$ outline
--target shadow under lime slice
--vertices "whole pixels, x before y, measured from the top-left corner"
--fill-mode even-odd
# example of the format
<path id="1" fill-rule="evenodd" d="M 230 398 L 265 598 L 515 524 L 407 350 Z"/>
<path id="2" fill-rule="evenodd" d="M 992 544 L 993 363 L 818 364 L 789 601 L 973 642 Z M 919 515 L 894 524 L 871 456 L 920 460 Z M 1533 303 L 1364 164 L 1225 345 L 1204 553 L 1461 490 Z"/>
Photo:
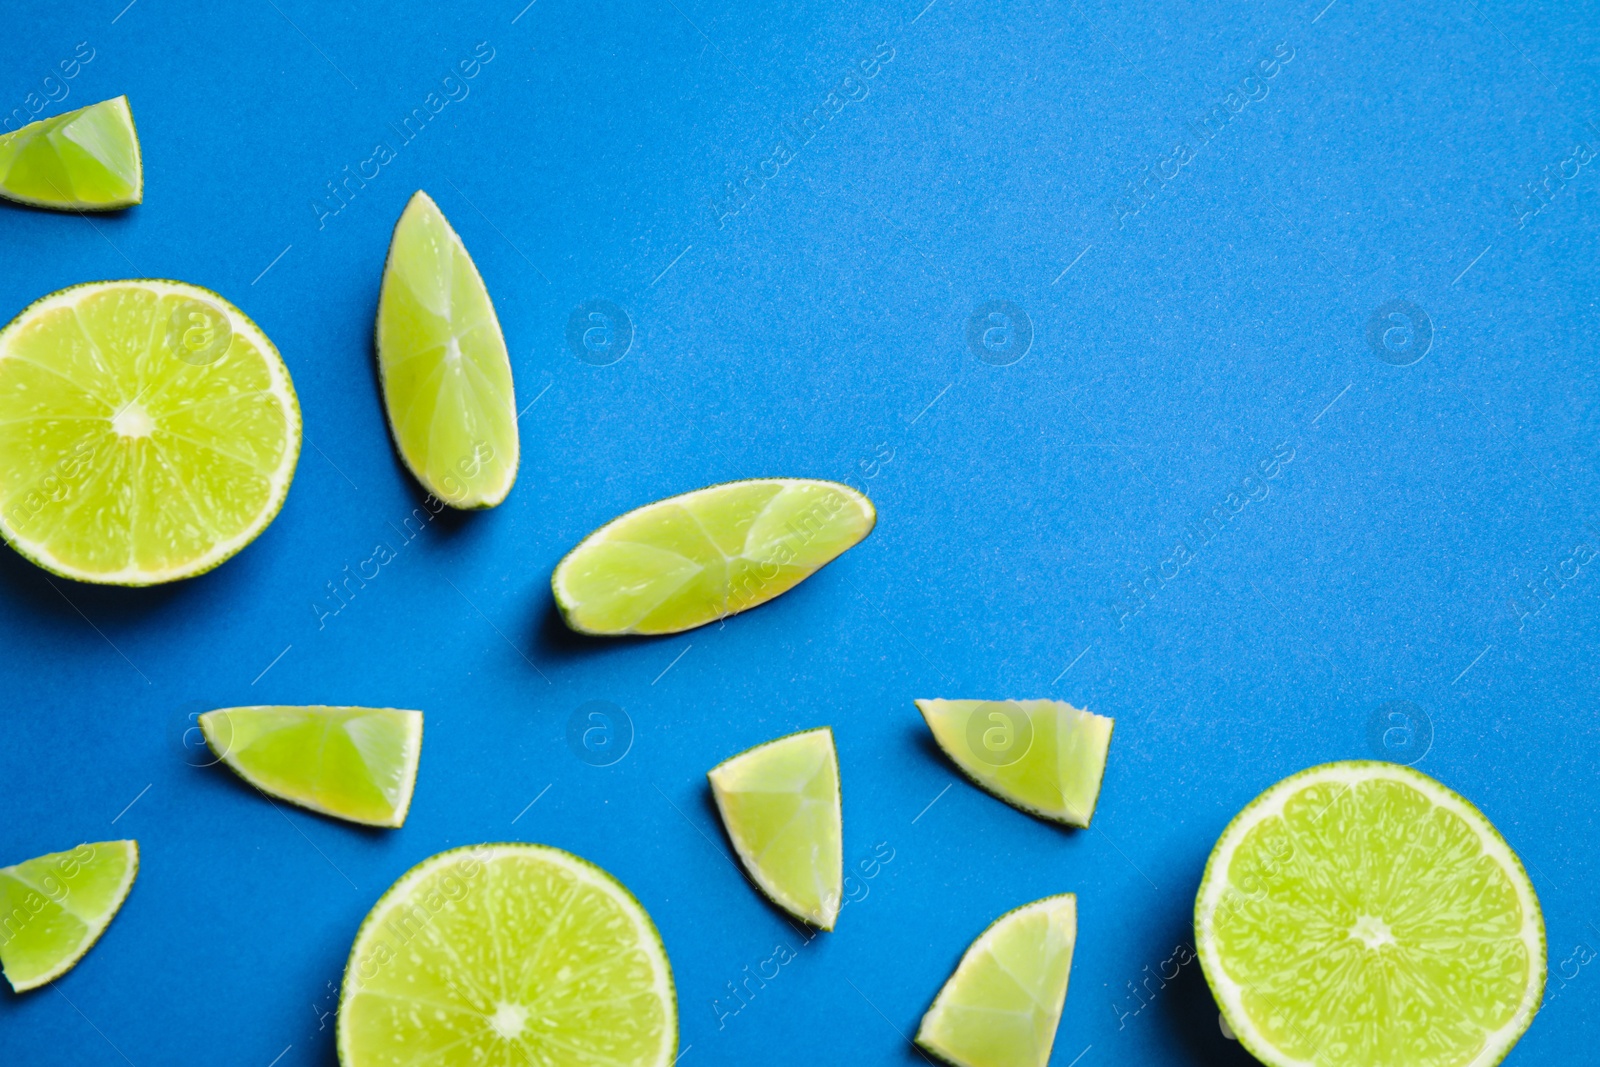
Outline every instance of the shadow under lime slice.
<path id="1" fill-rule="evenodd" d="M 124 902 L 139 869 L 138 845 L 130 839 L 80 845 L 71 851 L 48 854 L 0 870 L 0 965 L 14 990 L 19 993 L 48 983 L 69 971 L 94 945 Z"/>
<path id="2" fill-rule="evenodd" d="M 1088 827 L 1099 795 L 1114 720 L 1073 707 L 1065 702 L 1041 699 L 1013 701 L 950 700 L 919 700 L 915 701 L 939 746 L 966 776 L 980 787 L 1024 811 L 1049 820 L 1080 827 Z"/>
<path id="3" fill-rule="evenodd" d="M 301 439 L 300 409 L 286 368 L 270 341 L 242 312 L 211 291 L 178 281 L 140 280 L 89 283 L 56 292 L 32 304 L 0 332 L 0 534 L 22 554 L 49 571 L 81 581 L 126 585 L 148 585 L 197 575 L 228 559 L 257 537 L 281 508 L 294 473 Z"/>
<path id="4" fill-rule="evenodd" d="M 422 742 L 423 714 L 417 711 L 384 708 L 255 706 L 220 709 L 200 715 L 199 724 L 210 747 L 230 768 L 261 791 L 318 812 L 354 822 L 383 827 L 400 827 L 404 822 L 412 796 Z"/>
<path id="5" fill-rule="evenodd" d="M 386 413 L 396 446 L 406 466 L 429 493 L 455 508 L 488 508 L 503 502 L 515 480 L 519 462 L 517 415 L 509 357 L 496 314 L 485 285 L 461 240 L 432 199 L 420 190 L 412 197 L 395 228 L 382 280 L 376 328 L 376 347 Z"/>
<path id="6" fill-rule="evenodd" d="M 1002 915 L 972 943 L 921 1022 L 915 1040 L 919 1046 L 958 1067 L 1045 1067 L 1049 1060 L 1067 991 L 1076 934 L 1076 897 L 1071 893 L 1042 899 Z"/>
<path id="7" fill-rule="evenodd" d="M 747 872 L 767 896 L 790 913 L 825 930 L 832 930 L 840 907 L 842 887 L 842 831 L 839 774 L 832 729 L 825 727 L 779 738 L 736 755 L 707 773 L 722 820 Z"/>
<path id="8" fill-rule="evenodd" d="M 687 630 L 753 608 L 785 592 L 860 541 L 871 531 L 877 518 L 870 500 L 850 487 L 829 481 L 774 478 L 729 482 L 658 501 L 625 514 L 590 534 L 559 563 L 551 579 L 555 601 L 569 628 L 595 635 L 664 634 Z"/>
<path id="9" fill-rule="evenodd" d="M 33 123 L 0 137 L 0 196 L 32 206 L 65 210 L 113 210 L 140 203 L 142 196 L 142 170 L 140 148 L 126 96 L 121 96 Z"/>
<path id="10" fill-rule="evenodd" d="M 1491 1067 L 1505 1057 L 1534 1018 L 1546 979 L 1546 937 L 1540 904 L 1521 863 L 1487 818 L 1465 799 L 1418 771 L 1393 763 L 1350 761 L 1316 766 L 1276 783 L 1240 812 L 1225 829 L 1206 865 L 1195 906 L 1196 945 L 1203 970 L 1230 1029 L 1253 1056 L 1271 1067 Z"/>
<path id="11" fill-rule="evenodd" d="M 657 930 L 641 905 L 616 879 L 593 864 L 561 850 L 537 844 L 485 844 L 455 849 L 429 858 L 407 872 L 379 900 L 360 927 L 346 965 L 337 1018 L 337 1048 L 341 1067 L 520 1067 L 531 1064 L 591 1064 L 609 1067 L 670 1067 L 677 1054 L 677 1005 L 670 967 Z"/>

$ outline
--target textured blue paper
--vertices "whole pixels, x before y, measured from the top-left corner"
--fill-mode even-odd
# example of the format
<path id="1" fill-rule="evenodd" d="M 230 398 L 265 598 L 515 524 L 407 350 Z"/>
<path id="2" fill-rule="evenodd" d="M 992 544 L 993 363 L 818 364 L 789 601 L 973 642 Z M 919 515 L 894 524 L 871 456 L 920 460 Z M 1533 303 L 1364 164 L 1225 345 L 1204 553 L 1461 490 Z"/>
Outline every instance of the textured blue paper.
<path id="1" fill-rule="evenodd" d="M 260 540 L 212 574 L 164 589 L 110 591 L 61 581 L 0 550 L 0 864 L 110 836 L 140 840 L 140 881 L 101 944 L 55 988 L 0 998 L 0 1063 L 332 1065 L 336 988 L 354 930 L 378 894 L 416 860 L 463 842 L 534 839 L 580 852 L 626 881 L 660 925 L 679 985 L 684 1064 L 920 1063 L 905 1040 L 967 942 L 1001 911 L 1053 892 L 1079 893 L 1080 937 L 1055 1065 L 1248 1063 L 1223 1036 L 1197 964 L 1180 965 L 1203 861 L 1230 815 L 1277 778 L 1324 760 L 1374 756 L 1409 760 L 1477 802 L 1525 859 L 1546 911 L 1552 974 L 1546 1004 L 1510 1064 L 1576 1064 L 1600 1041 L 1600 868 L 1596 819 L 1600 385 L 1596 379 L 1600 11 L 1586 4 L 1309 2 L 1115 5 L 1096 0 L 769 5 L 680 0 L 458 4 L 8 2 L 0 106 L 46 113 L 128 93 L 145 152 L 146 202 L 92 219 L 0 206 L 0 313 L 85 279 L 172 276 L 218 290 L 250 314 L 282 349 L 305 411 L 306 444 L 285 510 Z M 595 642 L 568 636 L 551 610 L 548 573 L 580 536 L 629 507 L 716 481 L 763 474 L 843 478 L 871 493 L 881 517 L 870 539 L 788 596 L 721 626 L 658 640 Z M 434 195 L 478 261 L 507 333 L 522 414 L 523 470 L 504 507 L 433 519 L 390 449 L 369 339 L 391 225 L 417 187 Z M 398 705 L 428 714 L 416 800 L 404 830 L 374 833 L 271 805 L 206 760 L 189 728 L 202 709 L 265 702 Z M 702 773 L 751 743 L 829 722 L 841 747 L 847 863 L 865 863 L 836 931 L 806 944 L 731 868 Z M 932 748 L 911 702 L 918 696 L 1056 696 L 1118 719 L 1095 828 L 1063 832 L 969 787 Z M 396 553 L 339 611 L 330 595 L 381 543 Z M 731 993 L 782 946 L 794 955 L 767 984 Z M 617 706 L 616 733 L 583 735 L 592 701 Z"/>

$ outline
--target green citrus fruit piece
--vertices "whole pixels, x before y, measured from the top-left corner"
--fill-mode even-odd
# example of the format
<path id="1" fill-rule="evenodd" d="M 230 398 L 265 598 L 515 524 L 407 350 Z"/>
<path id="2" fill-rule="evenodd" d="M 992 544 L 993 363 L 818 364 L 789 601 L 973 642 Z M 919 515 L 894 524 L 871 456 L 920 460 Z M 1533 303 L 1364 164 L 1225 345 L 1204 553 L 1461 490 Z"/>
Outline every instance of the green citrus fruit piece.
<path id="1" fill-rule="evenodd" d="M 1042 818 L 1079 827 L 1088 827 L 1098 798 L 1114 721 L 1059 701 L 1041 699 L 1016 701 L 922 700 L 915 701 L 940 747 L 975 784 L 1010 804 Z"/>
<path id="2" fill-rule="evenodd" d="M 70 970 L 98 940 L 126 898 L 138 871 L 139 855 L 135 840 L 118 840 L 79 845 L 75 850 L 44 855 L 0 870 L 0 966 L 16 993 L 49 983 Z"/>
<path id="3" fill-rule="evenodd" d="M 669 963 L 657 931 L 644 909 L 624 887 L 602 869 L 566 852 L 540 844 L 471 845 L 435 855 L 412 868 L 378 901 L 359 930 L 346 967 L 338 1013 L 337 1044 L 341 1067 L 525 1067 L 530 1064 L 592 1064 L 598 1067 L 669 1067 L 677 1049 L 677 1006 Z"/>
<path id="4" fill-rule="evenodd" d="M 87 283 L 53 293 L 29 306 L 0 333 L 0 534 L 25 557 L 55 573 L 81 581 L 142 586 L 189 577 L 210 569 L 242 550 L 273 520 L 286 496 L 299 454 L 301 417 L 289 374 L 273 345 L 245 315 L 214 292 L 176 281 L 140 280 Z"/>
<path id="5" fill-rule="evenodd" d="M 923 1018 L 915 1039 L 920 1047 L 959 1067 L 1045 1067 L 1049 1059 L 1066 994 L 1076 935 L 1076 897 L 1071 893 L 1041 899 L 1002 915 L 973 942 Z"/>
<path id="6" fill-rule="evenodd" d="M 788 590 L 864 538 L 876 523 L 875 509 L 865 496 L 840 483 L 803 479 L 757 479 L 719 484 L 635 509 L 590 534 L 560 562 L 551 578 L 555 601 L 569 627 L 588 635 L 665 634 L 689 629 L 756 607 Z"/>
<path id="7" fill-rule="evenodd" d="M 317 812 L 373 826 L 398 827 L 404 823 L 412 796 L 422 741 L 423 713 L 388 708 L 251 706 L 215 710 L 199 716 L 199 724 L 209 746 L 229 767 L 257 789 Z"/>
<path id="8" fill-rule="evenodd" d="M 519 460 L 517 417 L 510 362 L 498 319 L 486 288 L 463 243 L 430 197 L 418 190 L 402 213 L 393 235 L 381 285 L 376 332 L 379 371 L 389 424 L 402 461 L 427 491 L 451 506 L 466 509 L 491 508 L 504 500 L 515 481 Z"/>
<path id="9" fill-rule="evenodd" d="M 842 823 L 838 762 L 831 728 L 823 727 L 775 739 L 734 756 L 707 773 L 727 833 L 751 878 L 770 899 L 792 914 L 822 929 L 832 930 L 840 907 L 842 888 Z"/>
<path id="10" fill-rule="evenodd" d="M 1311 768 L 1273 785 L 1231 820 L 1209 858 L 1197 897 L 1195 919 L 1197 954 L 1227 1024 L 1250 1054 L 1272 1067 L 1491 1067 L 1502 1059 L 1528 1026 L 1539 1005 L 1546 976 L 1545 932 L 1539 902 L 1517 856 L 1475 806 L 1431 778 L 1398 764 L 1350 760 Z"/>
<path id="11" fill-rule="evenodd" d="M 139 144 L 126 96 L 122 96 L 35 122 L 0 137 L 0 197 L 37 207 L 88 211 L 117 209 L 140 203 L 142 196 L 142 168 Z"/>

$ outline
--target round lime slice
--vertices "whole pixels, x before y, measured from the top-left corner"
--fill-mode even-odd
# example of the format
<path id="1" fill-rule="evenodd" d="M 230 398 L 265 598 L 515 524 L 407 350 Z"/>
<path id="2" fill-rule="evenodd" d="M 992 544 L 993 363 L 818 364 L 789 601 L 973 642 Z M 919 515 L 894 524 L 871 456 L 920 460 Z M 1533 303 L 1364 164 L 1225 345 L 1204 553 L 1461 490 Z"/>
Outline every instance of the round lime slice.
<path id="1" fill-rule="evenodd" d="M 1016 909 L 997 919 L 970 947 L 924 1017 L 915 1038 L 917 1045 L 958 1067 L 1045 1067 L 1049 1060 L 1066 995 L 1076 936 L 1076 898 L 1072 893 L 1048 897 Z"/>
<path id="2" fill-rule="evenodd" d="M 756 479 L 725 483 L 670 498 L 631 511 L 590 534 L 559 563 L 551 579 L 555 601 L 569 627 L 584 634 L 673 634 L 753 608 L 787 591 L 864 538 L 873 528 L 877 517 L 870 501 L 852 488 L 835 482 L 800 479 Z"/>
<path id="3" fill-rule="evenodd" d="M 70 210 L 113 210 L 140 203 L 142 196 L 142 171 L 140 149 L 127 98 L 122 96 L 29 124 L 0 138 L 0 197 L 39 207 Z"/>
<path id="4" fill-rule="evenodd" d="M 274 519 L 287 493 L 299 452 L 301 428 L 299 407 L 287 370 L 272 344 L 244 314 L 213 292 L 177 281 L 141 280 L 88 283 L 53 293 L 28 307 L 0 333 L 0 534 L 26 557 L 52 572 L 81 581 L 142 586 L 193 576 L 220 564 L 251 542 Z"/>
<path id="5" fill-rule="evenodd" d="M 832 930 L 840 908 L 842 889 L 842 825 L 838 762 L 831 728 L 822 727 L 773 740 L 736 755 L 707 773 L 722 820 L 742 862 L 757 886 L 773 901 L 792 914 L 823 929 Z"/>
<path id="6" fill-rule="evenodd" d="M 135 840 L 116 840 L 81 845 L 71 851 L 47 854 L 11 867 L 0 868 L 0 966 L 16 993 L 49 983 L 70 970 L 98 940 L 126 898 L 139 869 L 139 853 Z"/>
<path id="7" fill-rule="evenodd" d="M 1195 917 L 1198 957 L 1228 1025 L 1248 1051 L 1271 1067 L 1493 1067 L 1527 1028 L 1540 1002 L 1546 974 L 1545 935 L 1540 905 L 1520 862 L 1490 822 L 1465 799 L 1420 772 L 1395 764 L 1352 760 L 1315 767 L 1278 782 L 1247 806 L 1226 828 L 1208 861 L 1197 898 Z"/>
<path id="8" fill-rule="evenodd" d="M 402 213 L 393 235 L 381 285 L 376 332 L 379 371 L 389 424 L 402 461 L 427 491 L 455 508 L 470 509 L 493 507 L 504 500 L 515 481 L 519 460 L 517 416 L 509 357 L 496 314 L 484 284 L 463 243 L 430 197 L 418 190 Z"/>
<path id="9" fill-rule="evenodd" d="M 410 870 L 378 901 L 359 930 L 345 971 L 338 1014 L 337 1043 L 341 1067 L 523 1067 L 528 1064 L 592 1064 L 610 1067 L 669 1067 L 677 1053 L 677 1008 L 670 967 L 658 934 L 647 913 L 619 882 L 597 867 L 562 850 L 535 844 L 489 844 L 459 848 L 431 857 Z"/>
<path id="10" fill-rule="evenodd" d="M 399 828 L 405 821 L 413 791 L 422 741 L 423 717 L 422 712 L 384 708 L 251 706 L 215 710 L 199 716 L 199 724 L 210 748 L 240 776 L 263 792 L 317 812 L 368 825 Z"/>

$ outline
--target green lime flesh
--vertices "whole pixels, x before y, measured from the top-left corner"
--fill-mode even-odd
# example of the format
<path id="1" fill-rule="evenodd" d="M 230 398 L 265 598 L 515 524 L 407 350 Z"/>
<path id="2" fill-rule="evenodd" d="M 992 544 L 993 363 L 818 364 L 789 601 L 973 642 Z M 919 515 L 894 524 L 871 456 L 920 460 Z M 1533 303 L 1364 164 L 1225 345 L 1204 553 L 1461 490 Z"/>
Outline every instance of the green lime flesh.
<path id="1" fill-rule="evenodd" d="M 876 514 L 868 498 L 840 483 L 803 479 L 756 479 L 725 483 L 670 498 L 631 511 L 590 534 L 559 563 L 551 579 L 555 601 L 569 627 L 579 632 L 600 635 L 675 633 L 756 607 L 787 591 L 864 538 L 874 527 Z"/>
<path id="2" fill-rule="evenodd" d="M 0 966 L 16 993 L 49 983 L 69 971 L 94 945 L 124 902 L 137 874 L 139 862 L 138 846 L 132 839 L 83 844 L 70 851 L 48 854 L 0 870 Z"/>
<path id="3" fill-rule="evenodd" d="M 337 1043 L 341 1067 L 524 1067 L 529 1064 L 592 1064 L 607 1067 L 670 1067 L 677 1050 L 677 1008 L 671 970 L 659 936 L 647 913 L 619 882 L 598 867 L 559 849 L 533 844 L 487 844 L 456 849 L 429 858 L 410 870 L 378 901 L 359 930 L 345 970 L 337 1021 Z"/>
<path id="4" fill-rule="evenodd" d="M 122 96 L 39 121 L 0 136 L 0 196 L 36 207 L 86 211 L 113 210 L 140 203 L 142 196 L 142 169 L 139 145 L 127 98 Z"/>
<path id="5" fill-rule="evenodd" d="M 1518 858 L 1479 810 L 1435 780 L 1402 765 L 1354 760 L 1311 768 L 1270 787 L 1229 824 L 1208 861 L 1195 906 L 1198 957 L 1230 1029 L 1255 1057 L 1271 1067 L 1487 1067 L 1500 1061 L 1528 1026 L 1540 1002 L 1546 971 L 1544 924 L 1537 898 Z"/>

